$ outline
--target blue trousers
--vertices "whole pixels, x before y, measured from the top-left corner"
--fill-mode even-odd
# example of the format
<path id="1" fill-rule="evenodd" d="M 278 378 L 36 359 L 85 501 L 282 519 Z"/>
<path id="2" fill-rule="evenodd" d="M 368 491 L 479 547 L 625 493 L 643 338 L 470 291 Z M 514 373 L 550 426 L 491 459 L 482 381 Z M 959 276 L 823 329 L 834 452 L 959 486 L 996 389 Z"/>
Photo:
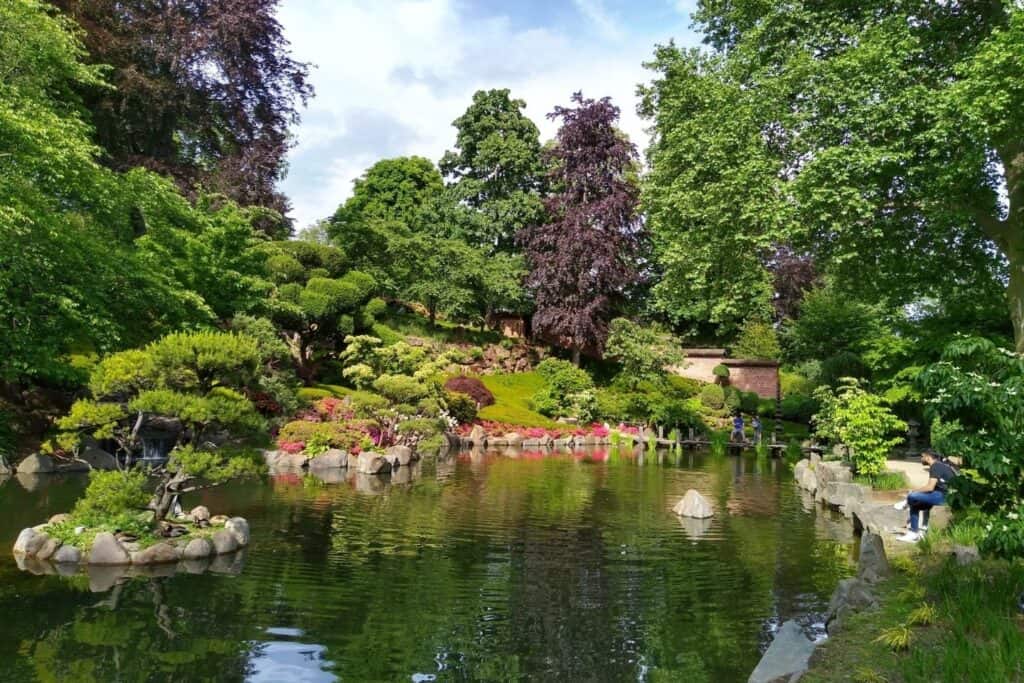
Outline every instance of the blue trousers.
<path id="1" fill-rule="evenodd" d="M 932 491 L 927 493 L 917 492 L 908 493 L 907 500 L 910 513 L 909 520 L 911 531 L 916 532 L 919 530 L 918 512 L 923 513 L 923 522 L 927 527 L 929 520 L 931 508 L 937 505 L 943 505 L 945 501 L 944 493 L 939 491 Z"/>

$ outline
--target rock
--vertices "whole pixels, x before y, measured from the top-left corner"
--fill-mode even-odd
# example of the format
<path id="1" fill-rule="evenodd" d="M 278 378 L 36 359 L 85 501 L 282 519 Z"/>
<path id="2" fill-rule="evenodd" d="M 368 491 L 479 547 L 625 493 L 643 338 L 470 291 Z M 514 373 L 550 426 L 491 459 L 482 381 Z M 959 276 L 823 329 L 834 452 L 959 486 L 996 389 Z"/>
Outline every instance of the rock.
<path id="1" fill-rule="evenodd" d="M 55 553 L 59 550 L 62 545 L 62 542 L 52 537 L 47 537 L 45 542 L 36 553 L 35 557 L 40 560 L 48 560 L 52 558 Z"/>
<path id="2" fill-rule="evenodd" d="M 481 425 L 475 425 L 469 435 L 470 442 L 475 445 L 485 445 L 487 441 L 487 434 Z"/>
<path id="3" fill-rule="evenodd" d="M 78 459 L 63 459 L 59 460 L 54 460 L 56 473 L 70 473 L 89 472 L 91 469 L 88 463 Z"/>
<path id="4" fill-rule="evenodd" d="M 515 448 L 516 447 L 521 447 L 523 443 L 523 437 L 519 433 L 513 432 L 505 435 L 504 438 L 508 446 Z"/>
<path id="5" fill-rule="evenodd" d="M 213 544 L 208 538 L 194 538 L 187 544 L 182 552 L 182 559 L 188 561 L 201 560 L 207 558 L 213 554 L 215 549 Z"/>
<path id="6" fill-rule="evenodd" d="M 955 558 L 958 565 L 963 566 L 975 563 L 981 559 L 978 549 L 974 546 L 954 545 L 951 552 Z"/>
<path id="7" fill-rule="evenodd" d="M 89 445 L 82 449 L 79 453 L 77 459 L 87 464 L 90 469 L 105 471 L 116 470 L 118 467 L 117 461 L 113 455 L 97 447 Z"/>
<path id="8" fill-rule="evenodd" d="M 697 541 L 709 532 L 713 524 L 712 518 L 705 518 L 701 519 L 690 517 L 680 517 L 679 519 L 683 532 L 688 536 L 691 541 Z"/>
<path id="9" fill-rule="evenodd" d="M 181 552 L 179 548 L 167 542 L 161 542 L 142 550 L 132 554 L 132 565 L 141 565 L 175 563 L 181 558 Z"/>
<path id="10" fill-rule="evenodd" d="M 798 483 L 800 487 L 808 491 L 812 494 L 816 492 L 818 485 L 818 478 L 815 470 L 808 466 L 802 470 Z"/>
<path id="11" fill-rule="evenodd" d="M 846 516 L 850 516 L 855 506 L 864 502 L 867 497 L 867 487 L 858 484 L 835 481 L 830 481 L 827 485 L 824 494 L 824 500 L 826 504 L 840 509 Z"/>
<path id="12" fill-rule="evenodd" d="M 413 461 L 413 450 L 407 446 L 401 445 L 390 446 L 386 451 L 385 455 L 391 463 L 393 469 L 397 466 L 407 466 Z"/>
<path id="13" fill-rule="evenodd" d="M 10 465 L 4 455 L 0 454 L 0 476 L 4 476 L 12 474 L 14 470 Z"/>
<path id="14" fill-rule="evenodd" d="M 892 572 L 884 548 L 883 540 L 879 535 L 872 533 L 866 533 L 861 537 L 857 576 L 870 583 L 875 583 L 890 576 Z"/>
<path id="15" fill-rule="evenodd" d="M 379 495 L 389 488 L 382 477 L 374 475 L 370 475 L 358 472 L 354 476 L 353 481 L 354 487 L 357 492 L 362 494 Z"/>
<path id="16" fill-rule="evenodd" d="M 211 518 L 210 522 L 212 526 L 224 526 L 229 518 L 224 515 L 216 515 Z"/>
<path id="17" fill-rule="evenodd" d="M 72 517 L 67 513 L 61 513 L 53 515 L 48 521 L 48 524 L 53 525 L 60 524 L 66 522 Z"/>
<path id="18" fill-rule="evenodd" d="M 359 455 L 357 469 L 358 472 L 364 474 L 377 474 L 389 472 L 391 468 L 389 461 L 379 454 L 370 452 L 364 452 Z"/>
<path id="19" fill-rule="evenodd" d="M 265 450 L 263 453 L 263 457 L 266 465 L 270 468 L 277 467 L 279 462 L 280 458 L 284 453 L 283 451 L 275 450 Z"/>
<path id="20" fill-rule="evenodd" d="M 222 554 L 234 552 L 239 548 L 238 542 L 236 536 L 230 531 L 225 528 L 215 532 L 211 540 L 215 550 L 216 554 Z"/>
<path id="21" fill-rule="evenodd" d="M 826 618 L 826 628 L 829 634 L 834 634 L 840 629 L 843 621 L 850 613 L 859 611 L 865 608 L 877 606 L 877 599 L 866 582 L 856 578 L 848 578 L 840 581 L 831 598 Z"/>
<path id="22" fill-rule="evenodd" d="M 34 556 L 38 551 L 46 542 L 49 537 L 45 534 L 37 531 L 33 528 L 26 528 L 21 531 L 15 543 L 13 550 L 14 554 L 21 554 Z"/>
<path id="23" fill-rule="evenodd" d="M 808 667 L 809 660 L 816 646 L 805 635 L 796 621 L 791 620 L 784 622 L 776 634 L 771 644 L 748 679 L 748 683 L 767 683 L 781 678 L 788 679 L 805 671 Z"/>
<path id="24" fill-rule="evenodd" d="M 348 453 L 339 449 L 331 449 L 309 460 L 308 465 L 310 470 L 343 469 L 348 467 Z"/>
<path id="25" fill-rule="evenodd" d="M 673 510 L 678 516 L 701 519 L 708 518 L 713 515 L 713 510 L 711 505 L 707 499 L 695 490 L 691 489 L 686 492 L 684 496 L 676 505 Z"/>
<path id="26" fill-rule="evenodd" d="M 54 554 L 51 559 L 55 564 L 76 564 L 80 563 L 82 555 L 80 550 L 74 546 L 66 545 L 62 545 Z"/>
<path id="27" fill-rule="evenodd" d="M 56 467 L 53 460 L 50 456 L 43 454 L 34 454 L 29 456 L 20 462 L 17 467 L 18 473 L 25 474 L 48 474 L 56 471 Z"/>
<path id="28" fill-rule="evenodd" d="M 225 529 L 233 534 L 237 541 L 239 546 L 243 547 L 248 545 L 250 538 L 250 528 L 248 522 L 244 518 L 238 517 L 233 517 L 225 524 Z"/>
<path id="29" fill-rule="evenodd" d="M 112 534 L 108 532 L 102 532 L 97 534 L 90 550 L 88 560 L 90 564 L 99 565 L 130 565 L 131 559 L 127 551 L 123 548 Z"/>
<path id="30" fill-rule="evenodd" d="M 300 453 L 292 454 L 285 453 L 279 459 L 279 466 L 282 466 L 294 469 L 301 469 L 306 465 L 309 458 L 304 454 Z"/>
<path id="31" fill-rule="evenodd" d="M 205 506 L 200 505 L 192 509 L 189 514 L 194 522 L 198 523 L 201 522 L 210 522 L 211 516 L 209 509 Z"/>

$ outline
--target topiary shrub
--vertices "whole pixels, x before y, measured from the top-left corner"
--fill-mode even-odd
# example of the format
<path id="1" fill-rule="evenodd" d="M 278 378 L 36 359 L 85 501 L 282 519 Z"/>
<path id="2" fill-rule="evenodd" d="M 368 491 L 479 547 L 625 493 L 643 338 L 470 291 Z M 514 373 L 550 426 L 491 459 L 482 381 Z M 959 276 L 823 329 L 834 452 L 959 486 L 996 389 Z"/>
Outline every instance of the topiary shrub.
<path id="1" fill-rule="evenodd" d="M 459 424 L 467 424 L 472 422 L 476 419 L 478 410 L 476 401 L 470 396 L 464 393 L 453 391 L 445 391 L 445 398 L 449 415 L 453 417 Z"/>
<path id="2" fill-rule="evenodd" d="M 720 363 L 713 368 L 712 373 L 716 377 L 716 382 L 723 385 L 728 383 L 730 375 L 730 369 L 724 364 Z"/>
<path id="3" fill-rule="evenodd" d="M 414 403 L 430 394 L 430 387 L 414 378 L 407 375 L 395 375 L 382 375 L 373 382 L 373 388 L 383 396 L 395 403 Z"/>
<path id="4" fill-rule="evenodd" d="M 449 379 L 444 383 L 444 388 L 451 392 L 455 392 L 467 395 L 472 398 L 478 407 L 481 408 L 495 404 L 495 398 L 479 378 L 464 376 L 457 376 Z"/>
<path id="5" fill-rule="evenodd" d="M 721 410 L 725 405 L 726 398 L 724 389 L 720 385 L 714 384 L 708 384 L 701 389 L 700 396 L 700 400 L 703 405 L 714 410 Z"/>

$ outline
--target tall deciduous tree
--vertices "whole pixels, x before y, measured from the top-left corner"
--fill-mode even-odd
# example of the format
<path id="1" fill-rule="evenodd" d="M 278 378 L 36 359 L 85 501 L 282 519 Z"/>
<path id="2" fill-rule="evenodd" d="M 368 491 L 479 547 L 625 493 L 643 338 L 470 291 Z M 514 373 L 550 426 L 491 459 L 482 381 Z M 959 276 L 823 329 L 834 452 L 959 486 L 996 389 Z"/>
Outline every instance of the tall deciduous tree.
<path id="1" fill-rule="evenodd" d="M 642 230 L 637 213 L 638 189 L 627 177 L 637 160 L 636 148 L 614 127 L 620 112 L 607 97 L 599 100 L 585 99 L 579 91 L 573 95 L 574 108 L 557 107 L 548 117 L 563 121 L 550 155 L 551 171 L 549 180 L 559 190 L 544 202 L 551 221 L 524 229 L 520 234 L 530 270 L 527 283 L 535 298 L 534 330 L 562 342 L 571 349 L 576 363 L 583 348 L 601 349 L 606 338 L 608 324 L 625 289 L 638 280 L 638 261 L 642 245 Z"/>
<path id="2" fill-rule="evenodd" d="M 744 247 L 756 250 L 780 241 L 812 254 L 841 287 L 899 303 L 971 289 L 988 292 L 992 282 L 1003 282 L 1018 350 L 1024 348 L 1024 92 L 1024 8 L 1013 2 L 804 2 L 773 4 L 758 0 L 702 3 L 695 19 L 705 32 L 711 51 L 680 51 L 671 46 L 658 49 L 652 65 L 659 77 L 645 92 L 644 111 L 655 125 L 648 196 L 653 232 L 666 236 L 668 256 L 689 252 L 713 220 L 709 210 L 728 209 L 729 223 L 707 231 L 713 258 L 699 262 L 699 278 L 713 271 L 706 263 L 724 263 Z"/>
<path id="3" fill-rule="evenodd" d="M 459 236 L 472 245 L 492 251 L 509 251 L 513 249 L 515 236 L 518 231 L 541 220 L 542 206 L 540 195 L 543 178 L 538 128 L 523 112 L 525 101 L 511 98 L 508 89 L 477 90 L 469 109 L 452 124 L 457 128 L 456 149 L 445 154 L 440 163 L 440 170 L 452 181 L 451 189 L 457 202 L 463 202 L 479 214 L 461 223 Z"/>
<path id="4" fill-rule="evenodd" d="M 152 2 L 148 0 L 51 0 L 84 28 L 84 41 L 93 63 L 112 66 L 109 76 L 113 88 L 84 88 L 83 93 L 96 130 L 96 140 L 103 148 L 110 165 L 118 171 L 140 165 L 173 176 L 187 193 L 197 185 L 226 194 L 243 205 L 263 205 L 284 214 L 289 204 L 275 186 L 284 173 L 289 127 L 298 119 L 297 107 L 311 95 L 306 65 L 293 59 L 276 14 L 278 0 L 204 0 Z M 280 226 L 280 221 L 266 226 L 269 231 Z"/>

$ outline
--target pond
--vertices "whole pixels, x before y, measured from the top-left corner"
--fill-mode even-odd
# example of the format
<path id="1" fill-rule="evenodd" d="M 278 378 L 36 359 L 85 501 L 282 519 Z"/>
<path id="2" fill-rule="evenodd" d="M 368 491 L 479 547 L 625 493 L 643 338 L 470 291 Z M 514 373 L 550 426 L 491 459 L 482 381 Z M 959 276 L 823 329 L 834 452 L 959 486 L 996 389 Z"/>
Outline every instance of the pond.
<path id="1" fill-rule="evenodd" d="M 18 569 L 9 551 L 19 530 L 69 508 L 85 486 L 83 477 L 13 478 L 0 485 L 0 678 L 5 681 L 308 681 L 555 680 L 744 681 L 777 625 L 798 617 L 809 633 L 821 632 L 821 615 L 838 580 L 852 573 L 853 542 L 846 522 L 818 509 L 798 491 L 786 466 L 776 460 L 699 454 L 505 454 L 479 452 L 429 458 L 394 479 L 362 476 L 332 484 L 291 474 L 209 490 L 187 502 L 247 517 L 254 533 L 238 574 L 212 572 L 126 580 L 106 593 L 91 592 L 88 576 L 36 576 Z M 670 509 L 689 487 L 703 492 L 716 507 L 717 515 L 707 522 L 681 522 Z"/>

